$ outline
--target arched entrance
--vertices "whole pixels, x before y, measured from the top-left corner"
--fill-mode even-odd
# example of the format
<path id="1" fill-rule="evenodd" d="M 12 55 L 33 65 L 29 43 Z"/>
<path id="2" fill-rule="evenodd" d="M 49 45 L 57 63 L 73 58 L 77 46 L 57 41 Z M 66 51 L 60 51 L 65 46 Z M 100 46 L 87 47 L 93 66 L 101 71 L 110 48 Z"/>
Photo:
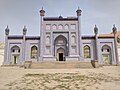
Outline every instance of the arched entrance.
<path id="1" fill-rule="evenodd" d="M 65 61 L 65 50 L 63 48 L 59 48 L 57 51 L 58 56 L 57 54 L 57 56 L 59 61 Z"/>
<path id="2" fill-rule="evenodd" d="M 65 58 L 68 54 L 68 49 L 66 36 L 65 38 L 63 35 L 58 35 L 60 36 L 56 37 L 54 44 L 54 55 L 56 56 L 56 60 L 59 61 L 65 61 Z"/>
<path id="3" fill-rule="evenodd" d="M 112 64 L 111 55 L 111 50 L 109 46 L 105 45 L 102 47 L 102 59 L 104 64 L 107 65 Z"/>
<path id="4" fill-rule="evenodd" d="M 12 64 L 19 64 L 20 60 L 20 48 L 17 46 L 13 46 L 11 49 L 12 62 Z"/>

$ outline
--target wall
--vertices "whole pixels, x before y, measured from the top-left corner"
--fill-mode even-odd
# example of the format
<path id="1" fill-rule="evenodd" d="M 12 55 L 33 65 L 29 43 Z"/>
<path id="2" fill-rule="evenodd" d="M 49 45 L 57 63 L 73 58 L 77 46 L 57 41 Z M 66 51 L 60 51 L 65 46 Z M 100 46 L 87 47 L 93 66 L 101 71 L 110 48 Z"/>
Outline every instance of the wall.
<path id="1" fill-rule="evenodd" d="M 4 43 L 0 43 L 0 65 L 2 65 L 4 60 Z"/>

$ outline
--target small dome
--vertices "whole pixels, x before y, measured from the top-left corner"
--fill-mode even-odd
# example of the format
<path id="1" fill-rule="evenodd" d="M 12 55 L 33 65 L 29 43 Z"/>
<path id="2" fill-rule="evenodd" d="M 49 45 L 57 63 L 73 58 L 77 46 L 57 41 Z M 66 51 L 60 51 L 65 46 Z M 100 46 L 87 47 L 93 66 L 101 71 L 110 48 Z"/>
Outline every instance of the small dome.
<path id="1" fill-rule="evenodd" d="M 60 14 L 59 18 L 63 18 Z"/>

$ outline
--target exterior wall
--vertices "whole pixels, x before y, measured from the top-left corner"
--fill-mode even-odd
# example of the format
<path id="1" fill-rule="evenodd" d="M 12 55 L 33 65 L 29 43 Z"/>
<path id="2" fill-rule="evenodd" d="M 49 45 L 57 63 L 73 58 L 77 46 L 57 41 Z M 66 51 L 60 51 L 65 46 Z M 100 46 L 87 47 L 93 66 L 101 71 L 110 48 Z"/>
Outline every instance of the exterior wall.
<path id="1" fill-rule="evenodd" d="M 83 59 L 80 61 L 86 61 L 90 62 L 92 60 L 96 60 L 96 54 L 95 43 L 95 39 L 91 39 L 87 38 L 89 39 L 82 39 L 82 46 L 81 51 L 82 49 L 82 55 L 81 55 Z M 110 47 L 111 51 L 111 56 L 112 64 L 115 65 L 116 63 L 115 49 L 114 42 L 114 38 L 98 38 L 98 47 L 99 55 L 98 53 L 99 57 L 98 55 L 99 60 L 98 63 L 100 64 L 104 64 L 102 58 L 102 52 L 101 50 L 104 45 L 106 45 Z M 17 64 L 22 64 L 22 62 L 24 62 L 22 58 L 22 44 L 23 42 L 22 41 L 24 40 L 20 39 L 8 39 L 8 48 L 7 46 L 8 50 L 7 48 L 8 52 L 7 50 L 8 54 L 8 60 L 4 61 L 4 64 L 11 64 L 12 60 L 11 48 L 14 46 L 18 46 L 20 49 L 20 62 Z M 30 61 L 30 60 L 34 62 L 38 62 L 39 61 L 39 57 L 37 59 L 31 59 L 31 48 L 32 46 L 36 46 L 38 49 L 39 50 L 38 46 L 39 44 L 39 40 L 26 40 L 26 47 L 24 51 L 25 53 L 25 59 L 26 61 Z M 89 58 L 84 58 L 84 46 L 87 45 L 90 47 L 90 51 L 91 57 Z M 46 59 L 44 60 L 57 60 L 55 59 L 57 58 L 53 59 L 54 56 L 53 53 L 53 47 L 51 50 L 51 53 L 47 56 L 46 54 Z M 66 58 L 66 60 L 80 60 L 75 58 L 77 57 L 75 57 L 73 53 L 73 56 L 69 56 L 71 55 L 69 51 L 69 55 Z M 69 34 L 65 33 L 59 33 L 57 34 L 53 34 L 53 38 L 54 36 L 53 40 L 55 38 L 59 35 L 62 35 L 63 34 L 67 39 Z M 50 54 L 53 56 L 53 57 L 49 57 Z M 52 41 L 52 38 L 50 42 L 52 42 L 55 40 Z M 53 42 L 51 45 L 51 48 L 52 46 Z M 70 41 L 69 44 L 71 44 Z M 69 49 L 70 51 L 72 50 L 70 49 Z M 38 57 L 39 55 L 39 54 L 38 52 Z M 44 44 L 46 41 L 43 43 Z M 45 52 L 45 47 L 44 50 Z"/>
<path id="2" fill-rule="evenodd" d="M 96 53 L 95 48 L 95 39 L 86 39 L 84 40 L 83 38 L 82 43 L 82 52 L 83 60 L 88 61 L 95 60 L 96 58 L 96 54 L 95 51 Z M 84 58 L 84 46 L 86 46 L 87 44 L 90 48 L 90 50 L 91 58 Z"/>
<path id="3" fill-rule="evenodd" d="M 8 54 L 8 58 L 5 62 L 4 60 L 4 64 L 12 64 L 12 57 L 11 48 L 14 46 L 18 46 L 19 47 L 21 51 L 20 52 L 20 60 L 19 64 L 22 64 L 22 59 L 23 61 L 22 56 L 22 39 L 16 39 L 18 40 L 14 39 L 16 40 L 11 39 L 13 40 L 8 40 L 8 45 L 7 50 Z"/>
<path id="4" fill-rule="evenodd" d="M 118 44 L 118 50 L 119 62 L 120 64 L 120 44 Z"/>
<path id="5" fill-rule="evenodd" d="M 40 38 L 44 40 L 42 41 L 46 41 L 47 38 L 45 37 L 49 36 L 50 40 L 50 43 L 48 44 L 45 43 L 47 42 L 44 42 L 40 45 L 42 45 L 44 50 L 43 51 L 43 57 L 51 57 L 56 58 L 56 48 L 54 51 L 54 43 L 56 38 L 60 35 L 64 36 L 67 40 L 67 45 L 69 50 L 67 51 L 69 51 L 68 54 L 69 58 L 72 57 L 72 60 L 74 56 L 76 58 L 77 56 L 78 60 L 80 56 L 79 55 L 79 47 L 78 38 L 79 40 L 78 35 L 78 24 L 77 22 L 79 21 L 44 21 L 43 24 L 43 35 L 41 36 L 44 36 Z M 75 41 L 76 42 L 72 43 L 71 39 L 72 41 L 72 36 L 75 36 Z M 54 25 L 58 27 L 54 30 L 55 29 L 51 27 Z M 49 49 L 50 53 L 46 52 L 49 51 L 45 49 L 48 47 L 49 47 Z M 63 28 L 61 29 L 59 29 L 59 25 L 63 26 Z M 68 29 L 65 28 L 66 25 L 68 25 Z M 75 24 L 75 28 L 74 30 L 74 26 Z M 74 53 L 72 52 L 75 51 Z M 55 52 L 55 57 L 54 55 Z M 74 49 L 76 50 L 73 50 Z"/>
<path id="6" fill-rule="evenodd" d="M 99 64 L 103 64 L 102 55 L 102 54 L 101 50 L 104 45 L 108 45 L 106 46 L 110 47 L 111 51 L 111 56 L 112 64 L 116 64 L 115 50 L 114 42 L 114 38 L 112 39 L 108 39 L 110 38 L 106 39 L 105 38 L 103 39 L 98 39 L 99 45 L 99 49 L 98 47 L 99 55 L 98 53 L 99 57 L 98 55 L 99 59 L 99 62 L 98 60 Z"/>
<path id="7" fill-rule="evenodd" d="M 36 46 L 38 49 L 39 51 L 39 46 L 38 48 L 39 42 L 38 44 L 39 40 L 26 40 L 26 47 L 25 52 L 26 50 L 25 55 L 25 59 L 26 61 L 30 61 L 30 60 L 34 62 L 37 62 L 38 61 L 38 57 L 37 59 L 31 59 L 31 48 L 32 46 Z M 38 54 L 38 56 L 39 56 L 39 55 Z"/>
<path id="8" fill-rule="evenodd" d="M 23 56 L 22 52 L 25 52 L 25 61 L 29 61 L 32 60 L 33 62 L 37 62 L 38 61 L 38 57 L 37 59 L 31 59 L 31 48 L 32 46 L 36 46 L 38 49 L 39 51 L 38 44 L 39 40 L 26 40 L 26 41 L 25 45 L 26 43 L 25 47 L 26 45 L 25 50 L 22 49 L 23 45 L 22 47 L 23 43 L 23 39 L 8 39 L 8 48 L 7 46 L 8 50 L 7 48 L 8 52 L 7 50 L 8 54 L 8 60 L 4 61 L 4 64 L 12 64 L 12 53 L 11 48 L 15 46 L 18 46 L 20 49 L 20 62 L 17 64 L 23 64 L 24 62 L 23 58 L 21 57 L 23 57 L 22 54 Z"/>

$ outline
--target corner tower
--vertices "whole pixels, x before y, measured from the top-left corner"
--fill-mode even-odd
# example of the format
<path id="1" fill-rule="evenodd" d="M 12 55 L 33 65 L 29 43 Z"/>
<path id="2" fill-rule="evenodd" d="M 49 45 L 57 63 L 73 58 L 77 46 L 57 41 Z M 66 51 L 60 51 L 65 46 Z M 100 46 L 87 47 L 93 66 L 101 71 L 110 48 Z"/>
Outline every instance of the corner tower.
<path id="1" fill-rule="evenodd" d="M 80 47 L 79 52 L 80 58 L 79 58 L 81 61 L 82 57 L 82 46 L 81 33 L 81 14 L 82 10 L 78 9 L 80 8 L 78 6 L 77 12 L 76 10 L 78 21 L 78 46 Z"/>
<path id="2" fill-rule="evenodd" d="M 39 60 L 42 60 L 43 52 L 43 45 L 42 44 L 44 41 L 42 35 L 43 37 L 43 19 L 45 15 L 45 11 L 43 10 L 43 6 L 42 9 L 40 11 L 40 36 L 39 49 L 39 54 L 38 52 L 39 56 Z"/>

